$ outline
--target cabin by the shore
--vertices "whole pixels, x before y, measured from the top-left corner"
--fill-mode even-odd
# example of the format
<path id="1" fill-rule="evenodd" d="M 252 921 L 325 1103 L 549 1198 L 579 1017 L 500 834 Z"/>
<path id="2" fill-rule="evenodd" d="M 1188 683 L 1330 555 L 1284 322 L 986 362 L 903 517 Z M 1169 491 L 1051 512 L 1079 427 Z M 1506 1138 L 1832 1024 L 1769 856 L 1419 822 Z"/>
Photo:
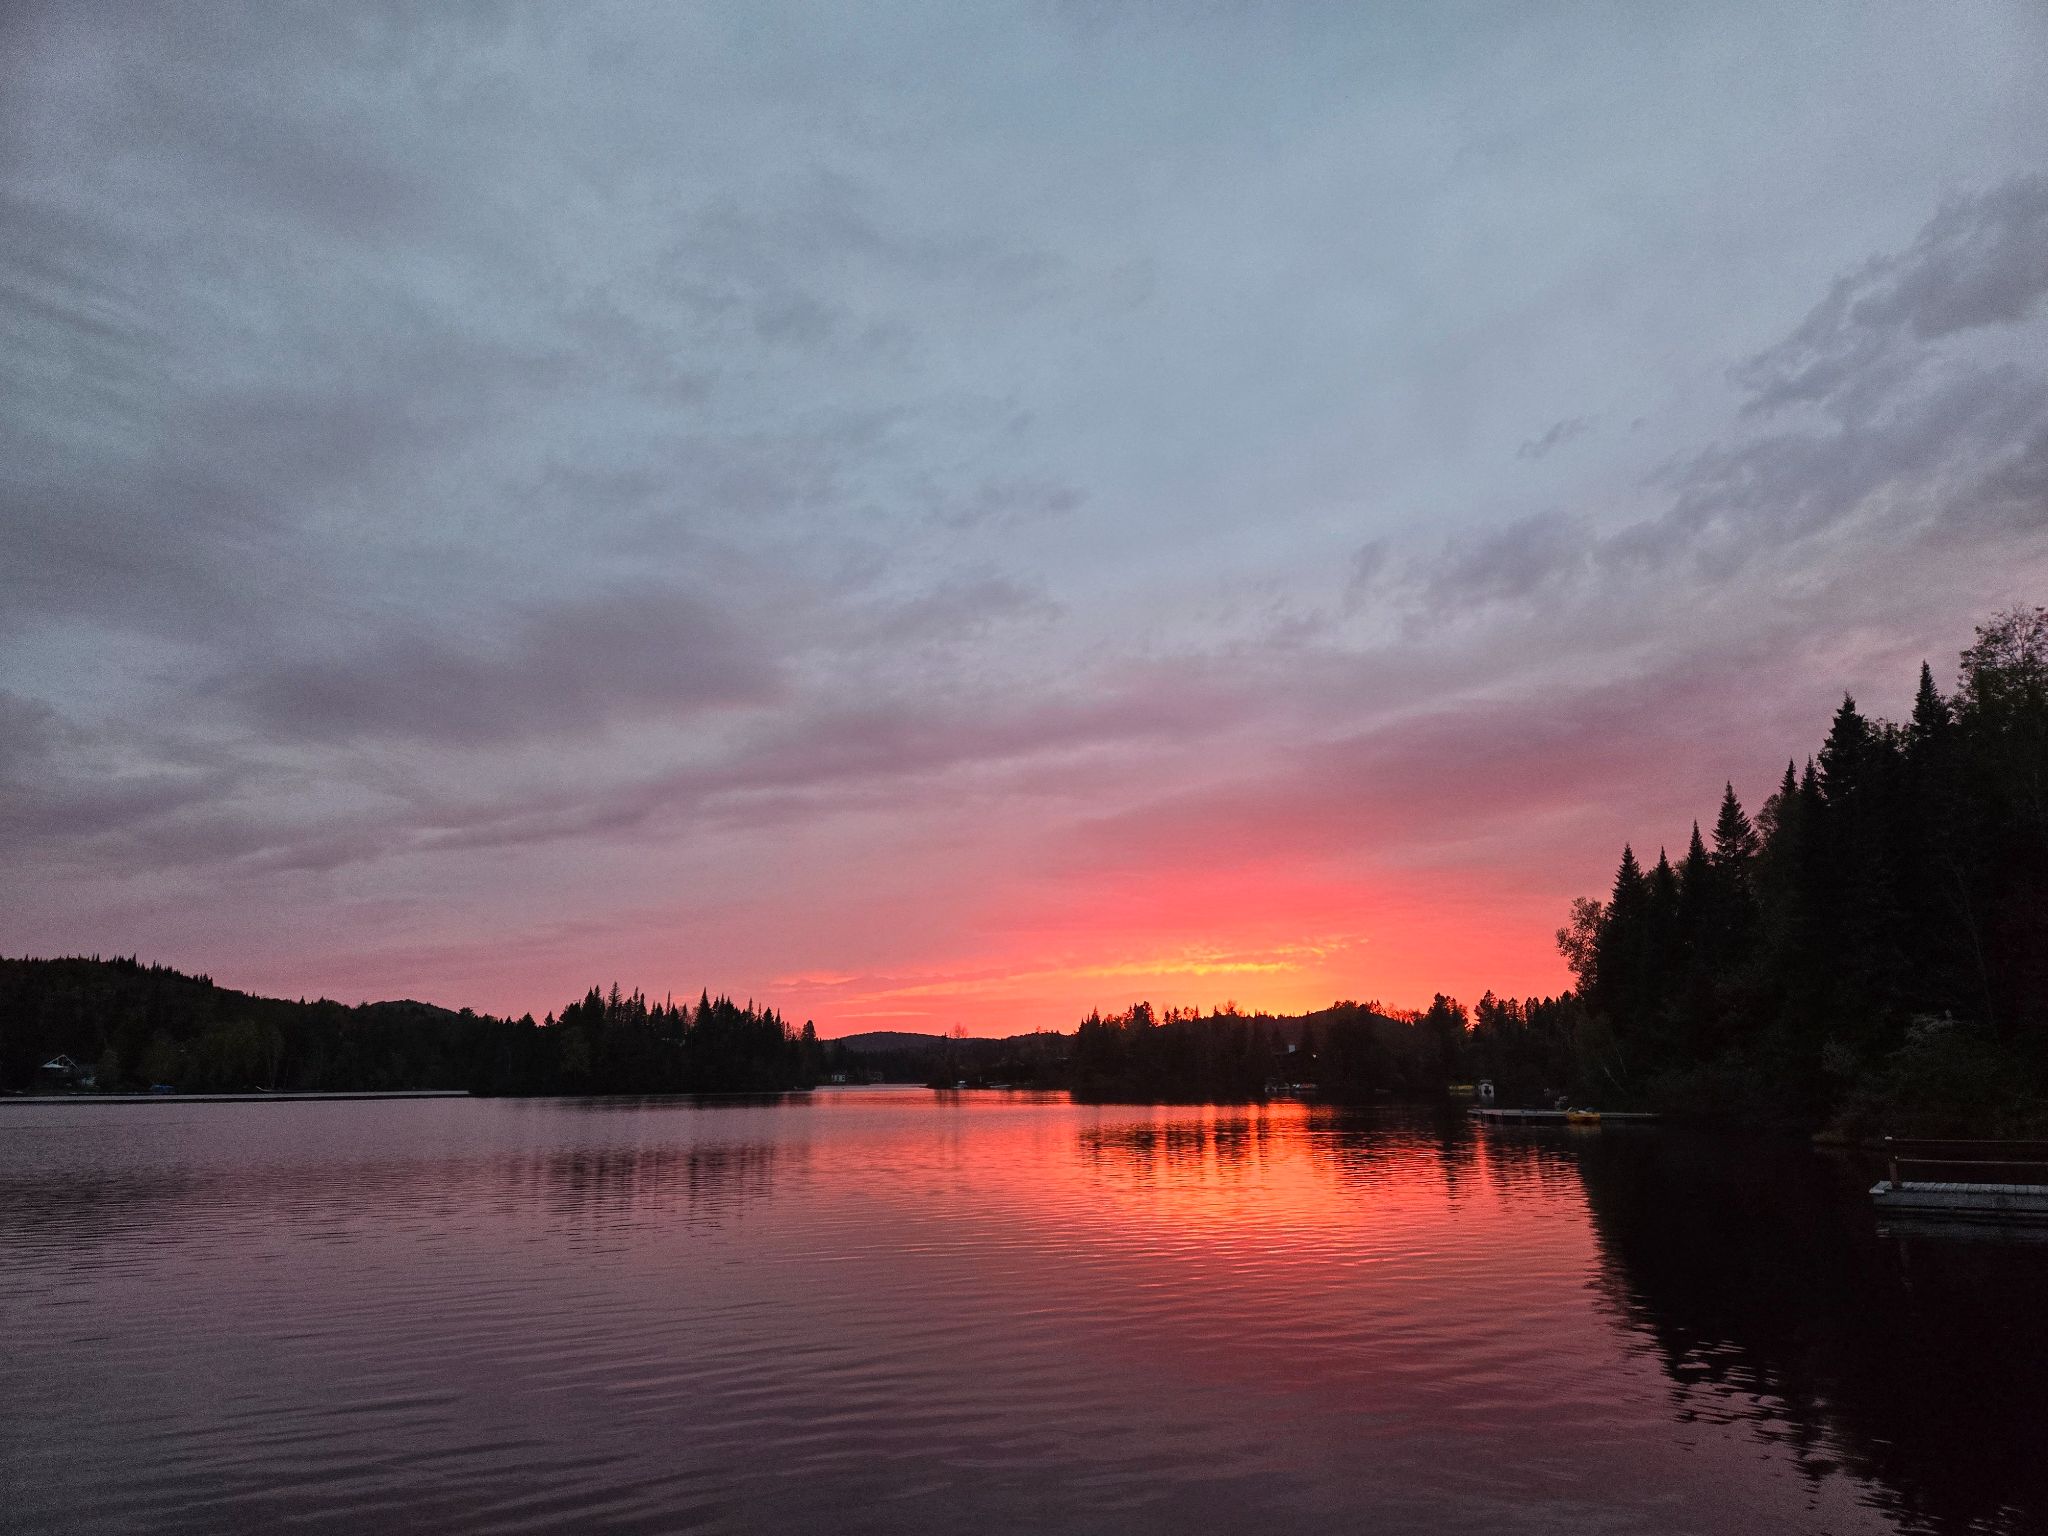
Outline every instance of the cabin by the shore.
<path id="1" fill-rule="evenodd" d="M 61 1053 L 45 1063 L 38 1069 L 37 1086 L 45 1090 L 60 1091 L 75 1089 L 89 1089 L 95 1086 L 95 1074 L 92 1068 L 82 1065 L 68 1055 Z"/>

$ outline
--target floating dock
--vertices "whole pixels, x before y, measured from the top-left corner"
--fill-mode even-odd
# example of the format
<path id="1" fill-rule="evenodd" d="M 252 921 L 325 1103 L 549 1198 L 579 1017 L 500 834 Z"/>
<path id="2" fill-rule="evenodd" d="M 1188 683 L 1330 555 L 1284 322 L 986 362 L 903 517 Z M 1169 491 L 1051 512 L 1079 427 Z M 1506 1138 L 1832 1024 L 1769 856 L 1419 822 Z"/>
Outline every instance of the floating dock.
<path id="1" fill-rule="evenodd" d="M 1643 1123 L 1656 1122 L 1660 1117 L 1654 1112 L 1586 1111 L 1513 1109 L 1485 1107 L 1475 1107 L 1470 1110 L 1471 1115 L 1486 1121 L 1506 1123 Z"/>
<path id="2" fill-rule="evenodd" d="M 2022 1175 L 2035 1179 L 2048 1172 L 2048 1141 L 1918 1140 L 1885 1137 L 1886 1176 L 1871 1187 L 1870 1198 L 1880 1215 L 2013 1223 L 2048 1222 L 2048 1183 L 2018 1181 Z M 1936 1177 L 1905 1178 L 1909 1170 Z M 1962 1178 L 1940 1178 L 1942 1173 L 1967 1175 Z"/>
<path id="3" fill-rule="evenodd" d="M 1874 1205 L 1881 1214 L 1952 1217 L 1978 1220 L 2048 1222 L 2048 1185 L 1958 1182 L 1928 1182 L 1906 1181 L 1895 1185 L 1882 1179 L 1869 1191 Z"/>

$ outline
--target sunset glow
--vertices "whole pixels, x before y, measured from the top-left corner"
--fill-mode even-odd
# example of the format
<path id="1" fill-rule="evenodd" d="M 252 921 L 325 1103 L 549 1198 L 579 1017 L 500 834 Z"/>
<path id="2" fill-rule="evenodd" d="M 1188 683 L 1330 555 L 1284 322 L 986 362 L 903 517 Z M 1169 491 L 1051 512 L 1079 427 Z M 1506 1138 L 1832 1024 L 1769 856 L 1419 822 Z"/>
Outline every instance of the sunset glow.
<path id="1" fill-rule="evenodd" d="M 1678 850 L 1729 780 L 1753 811 L 1849 689 L 1871 716 L 1902 716 L 1922 657 L 1943 674 L 1984 614 L 2048 590 L 2044 22 L 2026 6 L 1814 13 L 1657 8 L 1624 49 L 1602 12 L 1566 10 L 1469 27 L 1432 8 L 1309 8 L 1282 25 L 1227 7 L 1124 20 L 1062 7 L 940 8 L 915 20 L 676 7 L 435 15 L 376 44 L 339 15 L 185 18 L 55 5 L 8 24 L 1 266 L 14 306 L 0 523 L 0 922 L 7 954 L 137 954 L 261 993 L 427 1001 L 539 1017 L 597 984 L 752 997 L 824 1032 L 1059 1029 L 1130 1002 L 1269 1010 L 1562 990 L 1552 937 L 1573 897 L 1605 890 L 1623 840 Z"/>

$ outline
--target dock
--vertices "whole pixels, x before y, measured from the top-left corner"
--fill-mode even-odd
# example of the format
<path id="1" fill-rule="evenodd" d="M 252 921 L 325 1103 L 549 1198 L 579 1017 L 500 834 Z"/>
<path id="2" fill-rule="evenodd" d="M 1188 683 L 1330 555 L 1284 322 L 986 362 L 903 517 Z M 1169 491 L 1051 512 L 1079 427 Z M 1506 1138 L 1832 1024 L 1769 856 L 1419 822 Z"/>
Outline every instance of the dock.
<path id="1" fill-rule="evenodd" d="M 1886 1175 L 1870 1188 L 1871 1202 L 1881 1215 L 1947 1220 L 2016 1223 L 2048 1222 L 2048 1182 L 2033 1182 L 2048 1177 L 2048 1142 L 1961 1140 L 1935 1141 L 1887 1137 L 1884 1141 Z"/>
<path id="2" fill-rule="evenodd" d="M 1660 1116 L 1653 1112 L 1540 1110 L 1475 1107 L 1468 1112 L 1474 1117 L 1485 1121 L 1501 1123 L 1604 1123 L 1613 1122 L 1639 1124 L 1659 1121 Z M 1584 1119 L 1588 1115 L 1594 1116 L 1592 1120 Z"/>
<path id="3" fill-rule="evenodd" d="M 1881 1180 L 1870 1191 L 1875 1206 L 1883 1213 L 1954 1216 L 1969 1219 L 2048 1221 L 2048 1185 L 1948 1182 L 1905 1181 L 1897 1185 Z"/>

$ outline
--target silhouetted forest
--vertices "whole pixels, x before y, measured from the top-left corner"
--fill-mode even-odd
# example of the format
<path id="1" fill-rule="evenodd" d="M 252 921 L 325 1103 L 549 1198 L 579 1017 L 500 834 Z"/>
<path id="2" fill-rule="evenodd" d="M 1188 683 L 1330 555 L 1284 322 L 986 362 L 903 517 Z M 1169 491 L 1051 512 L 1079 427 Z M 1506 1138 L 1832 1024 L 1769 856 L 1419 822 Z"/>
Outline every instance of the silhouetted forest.
<path id="1" fill-rule="evenodd" d="M 1078 1098 L 1099 1102 L 1244 1102 L 1265 1096 L 1276 1064 L 1276 1044 L 1292 1021 L 1225 1011 L 1203 1018 L 1192 1009 L 1159 1013 L 1142 1001 L 1109 1018 L 1093 1012 L 1073 1034 L 1044 1031 L 1002 1038 L 886 1032 L 831 1041 L 825 1044 L 827 1066 L 834 1078 L 852 1082 L 919 1082 L 935 1088 L 1004 1088 L 1072 1091 Z"/>
<path id="2" fill-rule="evenodd" d="M 1574 995 L 1501 1000 L 1487 993 L 1474 1014 L 1441 993 L 1422 1011 L 1345 1000 L 1306 1015 L 1247 1014 L 1231 1003 L 1210 1012 L 1138 1002 L 1110 1016 L 1093 1011 L 1071 1035 L 1045 1031 L 1002 1039 L 885 1032 L 824 1042 L 826 1069 L 835 1079 L 853 1082 L 917 1082 L 939 1087 L 1068 1090 L 1084 1102 L 1252 1102 L 1279 1094 L 1343 1103 L 1441 1100 L 1452 1085 L 1491 1077 L 1510 1095 L 1531 1100 L 1562 1092 L 1570 1083 L 1583 1009 Z"/>
<path id="3" fill-rule="evenodd" d="M 1845 1131 L 1914 1130 L 2020 1134 L 2048 1124 L 2048 609 L 2020 609 L 1986 623 L 1962 658 L 1956 691 L 1945 696 L 1924 664 L 1910 720 L 1897 724 L 1865 716 L 1845 697 L 1816 756 L 1787 770 L 1752 820 L 1730 785 L 1705 837 L 1697 824 L 1678 863 L 1661 851 L 1649 869 L 1626 847 L 1607 901 L 1579 900 L 1558 938 L 1585 1002 L 1569 1038 L 1531 1044 L 1548 1072 L 1568 1069 L 1577 1091 L 1602 1101 L 1836 1125 Z"/>
<path id="4" fill-rule="evenodd" d="M 263 998 L 216 986 L 210 979 L 128 959 L 0 959 L 0 1089 L 35 1087 L 42 1065 L 62 1054 L 76 1060 L 99 1091 L 167 1086 L 184 1091 L 365 1091 L 457 1088 L 485 1094 L 581 1094 L 782 1091 L 814 1082 L 823 1059 L 813 1026 L 794 1031 L 777 1013 L 703 994 L 694 1007 L 595 989 L 543 1021 L 510 1020 L 407 1001 L 355 1005 Z"/>
<path id="5" fill-rule="evenodd" d="M 1093 1012 L 1077 1029 L 1069 1067 L 1069 1085 L 1076 1098 L 1092 1101 L 1234 1102 L 1264 1098 L 1274 1071 L 1276 1035 L 1271 1021 L 1227 1011 L 1201 1016 L 1192 1011 L 1170 1011 L 1156 1018 L 1150 1004 L 1141 1002 L 1123 1013 L 1105 1018 Z"/>
<path id="6" fill-rule="evenodd" d="M 1070 1087 L 1078 1098 L 1114 1102 L 1246 1102 L 1282 1092 L 1341 1104 L 1441 1099 L 1452 1085 L 1489 1077 L 1529 1099 L 1565 1088 L 1582 1011 L 1575 997 L 1498 1000 L 1489 992 L 1479 1003 L 1476 1020 L 1455 1000 L 1439 993 L 1426 1010 L 1392 1009 L 1377 1002 L 1342 1001 L 1307 1015 L 1242 1014 L 1231 1005 L 1205 1016 L 1187 1009 L 1157 1013 L 1145 1002 L 1109 1017 L 1093 1014 L 1079 1026 L 1063 1076 L 1050 1085 Z"/>

